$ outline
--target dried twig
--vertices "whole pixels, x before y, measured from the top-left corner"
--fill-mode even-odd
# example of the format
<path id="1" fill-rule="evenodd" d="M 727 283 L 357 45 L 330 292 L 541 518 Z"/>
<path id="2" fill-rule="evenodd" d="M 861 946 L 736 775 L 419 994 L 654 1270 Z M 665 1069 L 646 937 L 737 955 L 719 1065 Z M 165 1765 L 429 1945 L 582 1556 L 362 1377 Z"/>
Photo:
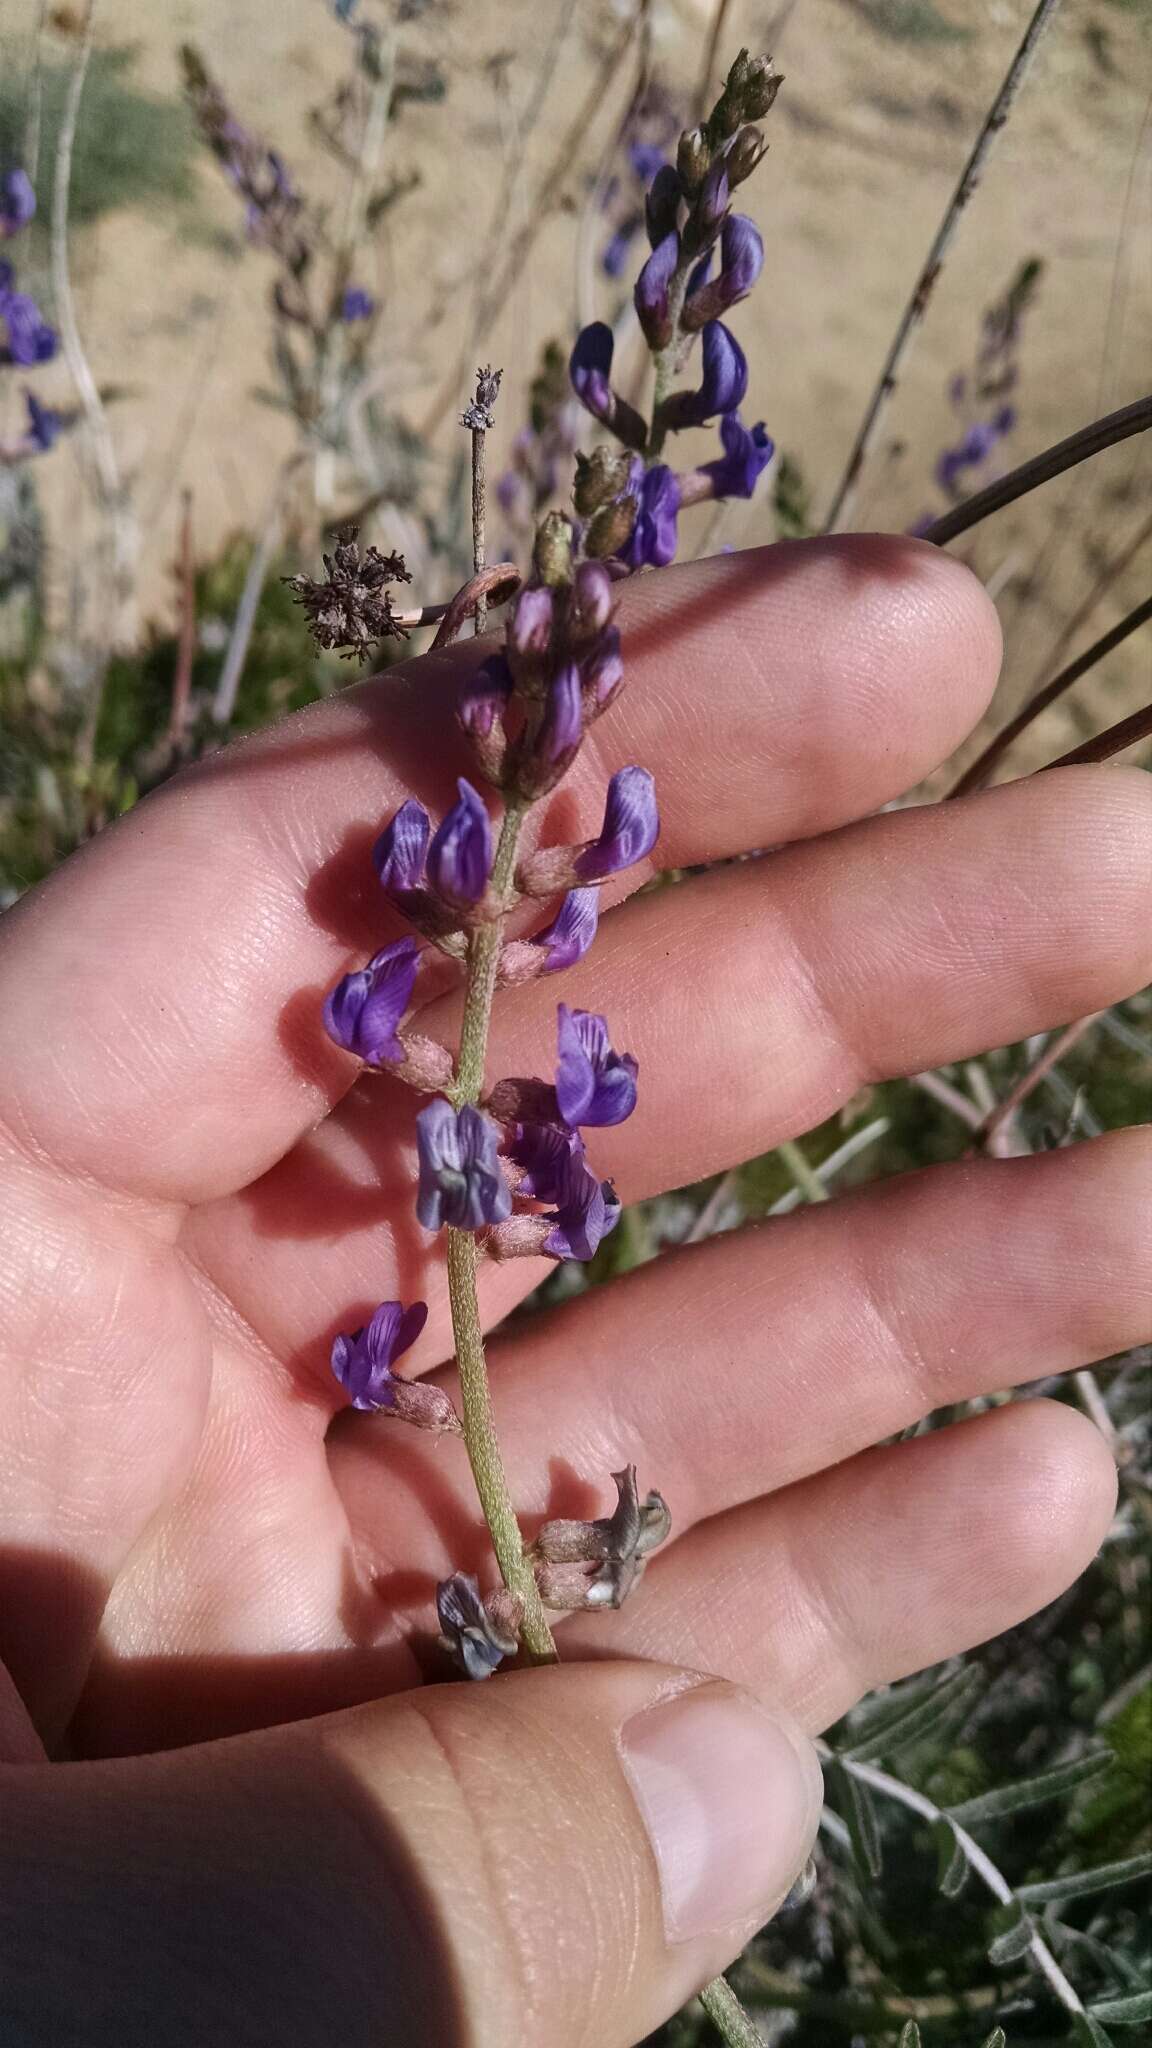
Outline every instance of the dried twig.
<path id="1" fill-rule="evenodd" d="M 910 1083 L 961 1120 L 969 1129 L 976 1131 L 983 1121 L 981 1111 L 971 1099 L 936 1072 L 931 1070 L 910 1076 Z"/>
<path id="2" fill-rule="evenodd" d="M 1040 0 L 983 124 L 957 184 L 902 315 L 826 519 L 825 531 L 833 532 L 851 516 L 858 477 L 878 435 L 880 423 L 913 342 L 922 323 L 955 233 L 984 171 L 995 141 L 1006 125 L 1018 93 L 1044 31 L 1055 14 L 1060 0 Z"/>
<path id="3" fill-rule="evenodd" d="M 108 662 L 119 631 L 121 610 L 131 590 L 135 550 L 135 538 L 115 447 L 102 401 L 80 335 L 70 277 L 68 234 L 72 162 L 79 111 L 93 46 L 95 6 L 89 6 L 84 35 L 70 81 L 56 147 L 50 238 L 53 291 L 63 354 L 77 394 L 87 430 L 105 532 L 102 602 L 103 627 L 78 749 L 82 761 L 91 760 Z"/>
<path id="4" fill-rule="evenodd" d="M 1050 763 L 1046 763 L 1042 772 L 1052 768 L 1101 762 L 1152 736 L 1152 704 L 1148 704 L 1128 717 Z"/>
<path id="5" fill-rule="evenodd" d="M 1140 559 L 1152 538 L 1152 515 L 1148 516 L 1115 556 L 1106 562 L 1081 602 L 1067 618 L 1032 678 L 1027 694 L 1029 699 L 1044 685 L 1097 606 L 1117 579 L 1124 574 L 1134 560 Z"/>
<path id="6" fill-rule="evenodd" d="M 703 122 L 710 109 L 712 97 L 712 82 L 715 72 L 719 47 L 724 34 L 730 7 L 730 0 L 716 0 L 711 26 L 696 93 L 695 102 L 697 122 Z"/>
<path id="7" fill-rule="evenodd" d="M 520 575 L 514 564 L 506 562 L 489 566 L 473 577 L 457 591 L 446 607 L 429 607 L 428 613 L 435 611 L 441 615 L 441 624 L 432 645 L 433 652 L 453 643 L 459 636 L 467 619 L 475 617 L 482 602 L 486 611 L 489 605 L 498 606 L 506 602 L 520 586 Z"/>
<path id="8" fill-rule="evenodd" d="M 289 482 L 303 460 L 305 451 L 301 450 L 288 458 L 282 466 L 271 493 L 264 520 L 248 569 L 212 704 L 212 720 L 218 728 L 225 728 L 231 721 L 262 592 L 280 536 L 283 505 Z"/>
<path id="9" fill-rule="evenodd" d="M 1152 396 L 1148 396 L 1106 415 L 1057 443 L 941 516 L 921 537 L 934 545 L 944 545 L 994 513 L 1081 462 L 1115 444 L 1152 426 Z"/>
<path id="10" fill-rule="evenodd" d="M 483 631 L 487 610 L 487 592 L 480 580 L 486 565 L 486 433 L 494 424 L 493 409 L 504 372 L 489 366 L 477 369 L 475 398 L 461 416 L 461 424 L 471 430 L 471 502 L 474 582 L 475 590 L 474 630 L 478 637 Z"/>
<path id="11" fill-rule="evenodd" d="M 948 794 L 949 798 L 964 796 L 984 786 L 997 762 L 1012 743 L 1046 708 L 1069 689 L 1086 673 L 1152 617 L 1152 598 L 1148 598 L 1032 696 L 1015 716 L 981 753 Z"/>
<path id="12" fill-rule="evenodd" d="M 190 490 L 184 489 L 177 568 L 179 625 L 176 663 L 167 739 L 172 755 L 177 755 L 183 744 L 187 725 L 197 636 L 194 555 Z"/>
<path id="13" fill-rule="evenodd" d="M 1088 1016 L 1074 1021 L 1056 1035 L 1038 1058 L 1018 1079 L 1011 1089 L 981 1121 L 975 1132 L 976 1143 L 988 1149 L 998 1133 L 1030 1094 L 1098 1019 L 1099 1012 Z"/>

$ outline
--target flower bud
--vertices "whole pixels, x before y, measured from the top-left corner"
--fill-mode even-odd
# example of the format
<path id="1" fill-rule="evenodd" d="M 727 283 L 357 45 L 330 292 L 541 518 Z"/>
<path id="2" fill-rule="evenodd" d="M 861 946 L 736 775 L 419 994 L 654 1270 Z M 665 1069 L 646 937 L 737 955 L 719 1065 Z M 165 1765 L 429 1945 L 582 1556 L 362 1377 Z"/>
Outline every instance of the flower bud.
<path id="1" fill-rule="evenodd" d="M 730 186 L 734 188 L 747 179 L 755 171 L 766 152 L 767 145 L 762 131 L 752 126 L 746 126 L 739 131 L 732 143 L 727 160 Z"/>
<path id="2" fill-rule="evenodd" d="M 534 668 L 547 656 L 553 631 L 555 604 L 553 591 L 547 587 L 536 585 L 524 585 L 514 603 L 507 630 L 507 652 L 519 680 L 519 667 Z"/>
<path id="3" fill-rule="evenodd" d="M 683 132 L 680 138 L 677 155 L 677 174 L 683 191 L 689 199 L 694 198 L 701 185 L 708 170 L 711 159 L 711 153 L 708 141 L 702 128 L 697 127 Z"/>
<path id="4" fill-rule="evenodd" d="M 650 348 L 656 350 L 663 349 L 671 339 L 673 326 L 670 303 L 670 286 L 681 256 L 679 235 L 673 229 L 654 249 L 641 270 L 634 289 L 634 303 L 641 327 Z"/>
<path id="5" fill-rule="evenodd" d="M 459 1572 L 437 1586 L 436 1605 L 441 1628 L 440 1644 L 468 1678 L 487 1679 L 505 1657 L 514 1654 L 518 1646 L 518 1633 L 522 1617 L 521 1603 L 503 1587 L 483 1601 L 475 1576 Z"/>
<path id="6" fill-rule="evenodd" d="M 585 552 L 596 561 L 622 555 L 633 533 L 638 511 L 638 499 L 627 490 L 612 503 L 601 507 L 590 519 L 585 535 Z"/>
<path id="7" fill-rule="evenodd" d="M 585 717 L 588 721 L 603 714 L 618 693 L 623 681 L 624 671 L 619 630 L 614 626 L 604 629 L 590 655 L 585 658 L 581 665 L 585 697 Z"/>
<path id="8" fill-rule="evenodd" d="M 516 781 L 520 794 L 530 802 L 550 791 L 567 771 L 579 748 L 583 734 L 583 702 L 580 671 L 574 663 L 568 662 L 559 670 L 550 683 L 542 715 L 535 731 L 526 730 L 519 745 Z"/>
<path id="9" fill-rule="evenodd" d="M 680 184 L 676 171 L 667 163 L 658 170 L 646 195 L 645 204 L 646 227 L 650 245 L 654 248 L 677 228 L 681 195 Z"/>
<path id="10" fill-rule="evenodd" d="M 582 563 L 576 570 L 573 582 L 573 597 L 576 620 L 581 636 L 597 634 L 608 626 L 614 611 L 612 578 L 598 560 Z"/>
<path id="11" fill-rule="evenodd" d="M 637 458 L 627 451 L 610 449 L 607 445 L 599 445 L 589 457 L 579 452 L 576 457 L 576 473 L 573 497 L 575 508 L 581 518 L 586 518 L 616 498 L 627 486 Z"/>
<path id="12" fill-rule="evenodd" d="M 428 849 L 427 875 L 433 889 L 441 901 L 455 908 L 467 910 L 479 903 L 487 889 L 492 862 L 491 828 L 487 810 L 481 797 L 464 778 L 458 780 L 458 801 L 445 816 Z"/>
<path id="13" fill-rule="evenodd" d="M 534 569 L 540 583 L 556 589 L 570 582 L 572 567 L 572 524 L 562 512 L 552 511 L 545 515 L 538 528 L 534 546 Z"/>
<path id="14" fill-rule="evenodd" d="M 666 1539 L 671 1529 L 671 1515 L 660 1493 L 651 1490 L 641 1504 L 638 1495 L 634 1464 L 612 1475 L 619 1499 L 611 1517 L 594 1521 L 558 1520 L 545 1524 L 530 1549 L 543 1604 L 556 1608 L 619 1607 L 642 1573 L 648 1555 Z"/>
<path id="15" fill-rule="evenodd" d="M 743 121 L 753 122 L 763 118 L 770 110 L 783 82 L 783 75 L 776 72 L 771 57 L 767 55 L 749 58 L 747 52 L 742 52 L 733 67 L 733 75 L 739 68 L 740 76 L 737 90 Z"/>
<path id="16" fill-rule="evenodd" d="M 723 158 L 718 158 L 707 174 L 686 229 L 686 239 L 695 253 L 711 245 L 723 222 L 729 201 L 729 178 L 727 164 Z"/>

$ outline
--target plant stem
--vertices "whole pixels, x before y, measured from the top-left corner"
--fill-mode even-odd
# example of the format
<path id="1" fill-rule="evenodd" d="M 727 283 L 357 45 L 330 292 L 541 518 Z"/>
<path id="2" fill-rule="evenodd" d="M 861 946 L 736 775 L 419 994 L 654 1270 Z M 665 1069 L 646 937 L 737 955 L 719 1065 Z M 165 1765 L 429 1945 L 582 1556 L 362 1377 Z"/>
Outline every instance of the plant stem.
<path id="1" fill-rule="evenodd" d="M 1117 646 L 1152 618 L 1152 598 L 1148 598 L 1083 653 L 1047 682 L 1027 700 L 1020 710 L 989 743 L 948 794 L 948 798 L 960 797 L 983 787 L 1001 756 L 1018 736 L 1052 703 Z"/>
<path id="2" fill-rule="evenodd" d="M 477 1251 L 474 1233 L 448 1228 L 447 1257 L 450 1304 L 463 1411 L 464 1438 L 477 1491 L 504 1583 L 523 1602 L 522 1641 L 533 1663 L 557 1662 L 556 1650 L 531 1567 L 525 1559 L 522 1536 L 511 1500 L 492 1412 L 476 1283 Z M 486 1049 L 504 919 L 502 914 L 475 927 L 469 947 L 466 992 L 453 1097 L 456 1108 L 478 1101 L 483 1090 Z M 491 889 L 500 905 L 507 903 L 524 809 L 511 800 L 505 812 L 491 878 Z"/>
<path id="3" fill-rule="evenodd" d="M 725 2043 L 731 2048 L 763 2048 L 763 2038 L 755 2024 L 743 2007 L 725 1978 L 721 1976 L 707 1984 L 699 1994 L 701 2003 Z"/>
<path id="4" fill-rule="evenodd" d="M 1090 423 L 942 515 L 921 537 L 933 545 L 944 545 L 999 510 L 1081 462 L 1128 437 L 1152 428 L 1152 394 Z"/>
<path id="5" fill-rule="evenodd" d="M 473 428 L 471 438 L 472 470 L 472 530 L 474 571 L 477 575 L 486 567 L 486 437 L 484 428 Z M 486 596 L 481 593 L 477 597 L 474 619 L 474 634 L 478 637 L 483 633 L 486 620 L 487 606 Z"/>
<path id="6" fill-rule="evenodd" d="M 912 343 L 921 326 L 936 283 L 963 214 L 979 182 L 994 144 L 1005 126 L 1018 93 L 1044 31 L 1059 5 L 1059 0 L 1039 0 L 964 167 L 902 315 L 826 519 L 825 532 L 833 532 L 851 517 L 857 481 L 864 463 L 877 438 L 880 424 Z"/>
<path id="7" fill-rule="evenodd" d="M 801 1147 L 793 1141 L 781 1141 L 776 1148 L 777 1154 L 807 1201 L 821 1203 L 829 1201 L 828 1191 Z"/>

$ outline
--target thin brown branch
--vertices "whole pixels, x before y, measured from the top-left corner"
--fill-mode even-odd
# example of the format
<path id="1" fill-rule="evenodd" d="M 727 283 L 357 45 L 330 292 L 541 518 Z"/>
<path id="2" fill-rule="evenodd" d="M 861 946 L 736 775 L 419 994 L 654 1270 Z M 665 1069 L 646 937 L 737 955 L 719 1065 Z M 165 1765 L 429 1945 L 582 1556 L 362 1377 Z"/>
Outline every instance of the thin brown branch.
<path id="1" fill-rule="evenodd" d="M 982 1121 L 975 1134 L 976 1143 L 986 1149 L 990 1147 L 998 1132 L 1006 1125 L 1030 1094 L 1098 1019 L 1098 1012 L 1070 1023 L 1056 1035 L 1038 1058 L 1018 1079 L 1009 1092 Z"/>
<path id="2" fill-rule="evenodd" d="M 897 328 L 827 516 L 824 529 L 831 533 L 851 517 L 859 474 L 876 441 L 882 419 L 923 320 L 962 217 L 980 181 L 993 148 L 1008 121 L 1014 103 L 1043 34 L 1055 14 L 1060 0 L 1040 0 L 986 117 L 929 250 Z"/>
<path id="3" fill-rule="evenodd" d="M 1043 773 L 1052 768 L 1101 762 L 1152 736 L 1152 702 L 1131 715 L 1052 762 L 1044 764 Z"/>
<path id="4" fill-rule="evenodd" d="M 1091 615 L 1113 584 L 1143 552 L 1152 539 L 1152 514 L 1150 514 L 1115 556 L 1106 563 L 1082 600 L 1063 625 L 1034 674 L 1027 694 L 1029 698 L 1044 685 Z"/>
<path id="5" fill-rule="evenodd" d="M 487 567 L 460 588 L 445 608 L 428 607 L 422 616 L 426 618 L 430 613 L 441 612 L 441 623 L 430 651 L 436 651 L 453 643 L 460 635 L 467 620 L 476 617 L 481 602 L 485 607 L 501 605 L 514 595 L 521 581 L 520 574 L 514 564 L 506 562 Z M 397 614 L 398 618 L 407 622 L 404 614 Z"/>
<path id="6" fill-rule="evenodd" d="M 1020 734 L 1051 704 L 1140 627 L 1152 618 L 1152 598 L 1148 598 L 1032 696 L 1001 732 L 991 741 L 948 794 L 949 798 L 964 796 L 983 787 L 1000 758 Z"/>
<path id="7" fill-rule="evenodd" d="M 178 644 L 167 740 L 173 756 L 179 753 L 183 744 L 187 726 L 197 634 L 195 579 L 191 491 L 184 489 L 177 569 L 178 595 Z"/>
<path id="8" fill-rule="evenodd" d="M 709 36 L 696 93 L 695 106 L 697 122 L 703 122 L 710 110 L 712 82 L 715 74 L 719 47 L 724 34 L 730 7 L 730 0 L 716 0 Z"/>
<path id="9" fill-rule="evenodd" d="M 941 516 L 922 536 L 933 545 L 943 545 L 1036 488 L 1105 449 L 1152 426 L 1152 394 L 1088 424 Z"/>

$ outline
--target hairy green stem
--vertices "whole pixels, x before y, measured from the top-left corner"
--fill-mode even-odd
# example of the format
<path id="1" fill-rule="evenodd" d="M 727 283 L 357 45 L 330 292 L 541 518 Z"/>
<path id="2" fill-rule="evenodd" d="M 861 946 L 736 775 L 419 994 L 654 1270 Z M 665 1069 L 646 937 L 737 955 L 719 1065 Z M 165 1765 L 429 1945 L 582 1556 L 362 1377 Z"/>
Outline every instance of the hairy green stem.
<path id="1" fill-rule="evenodd" d="M 522 1536 L 512 1503 L 493 1417 L 477 1291 L 477 1248 L 474 1233 L 448 1228 L 447 1259 L 450 1303 L 462 1402 L 464 1438 L 477 1491 L 504 1582 L 523 1604 L 522 1641 L 533 1663 L 556 1662 L 556 1650 L 531 1567 L 525 1558 Z M 476 926 L 469 945 L 465 1004 L 453 1094 L 456 1107 L 478 1102 L 483 1089 L 486 1051 L 506 904 L 512 882 L 523 808 L 511 800 L 505 812 L 490 884 L 501 914 Z"/>
<path id="2" fill-rule="evenodd" d="M 701 2003 L 728 2048 L 762 2048 L 762 2035 L 723 1976 L 709 1982 L 699 1994 Z"/>

